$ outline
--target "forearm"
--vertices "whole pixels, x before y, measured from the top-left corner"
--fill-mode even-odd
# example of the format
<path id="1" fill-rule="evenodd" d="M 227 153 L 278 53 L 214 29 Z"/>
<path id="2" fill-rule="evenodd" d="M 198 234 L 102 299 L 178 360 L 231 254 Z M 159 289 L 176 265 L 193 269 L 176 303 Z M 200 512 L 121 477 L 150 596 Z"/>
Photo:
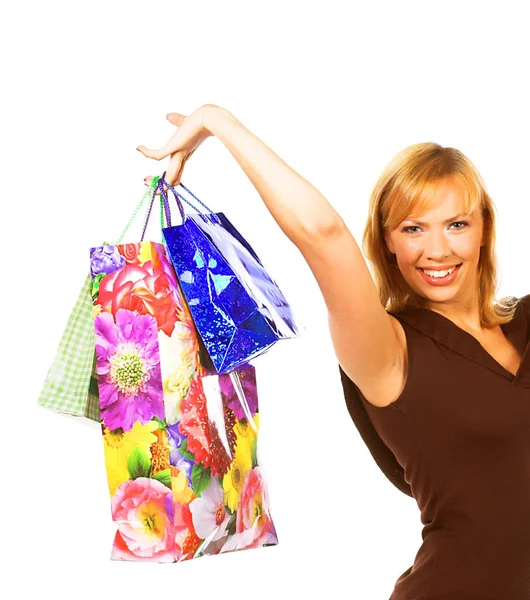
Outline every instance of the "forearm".
<path id="1" fill-rule="evenodd" d="M 333 229 L 341 220 L 339 215 L 320 192 L 316 188 L 290 167 L 263 142 L 246 128 L 228 110 L 213 105 L 205 114 L 203 121 L 204 127 L 220 140 L 235 158 L 258 192 L 269 211 L 282 230 L 295 245 Z"/>

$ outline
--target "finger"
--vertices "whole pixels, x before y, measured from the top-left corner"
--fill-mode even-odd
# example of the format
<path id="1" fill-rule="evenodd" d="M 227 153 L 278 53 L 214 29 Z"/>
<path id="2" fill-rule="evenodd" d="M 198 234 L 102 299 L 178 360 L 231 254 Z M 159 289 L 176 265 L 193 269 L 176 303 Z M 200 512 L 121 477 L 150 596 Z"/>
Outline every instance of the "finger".
<path id="1" fill-rule="evenodd" d="M 180 182 L 180 175 L 183 169 L 184 157 L 182 152 L 177 152 L 171 156 L 168 164 L 165 177 L 165 181 L 174 187 L 176 187 Z"/>
<path id="2" fill-rule="evenodd" d="M 156 149 L 149 149 L 142 145 L 135 148 L 145 156 L 156 160 L 160 160 L 170 153 L 164 153 L 164 148 Z"/>
<path id="3" fill-rule="evenodd" d="M 178 186 L 180 183 L 185 163 L 192 155 L 196 151 L 197 147 L 196 147 L 190 152 L 189 152 L 184 156 L 182 152 L 177 152 L 171 155 L 164 177 L 165 181 L 174 187 Z M 150 186 L 154 176 L 148 176 L 144 178 L 144 183 L 146 186 Z M 159 195 L 160 193 L 158 187 L 155 193 Z M 167 190 L 167 186 L 163 187 Z"/>
<path id="4" fill-rule="evenodd" d="M 180 127 L 183 123 L 186 117 L 183 115 L 179 113 L 175 112 L 171 112 L 166 115 L 166 119 L 174 125 L 178 127 Z"/>
<path id="5" fill-rule="evenodd" d="M 183 158 L 185 154 L 184 152 L 177 152 L 171 155 L 168 165 L 165 171 L 164 179 L 166 183 L 174 187 L 176 187 L 180 182 L 180 176 L 183 166 Z M 143 183 L 147 186 L 151 185 L 154 176 L 146 176 Z M 160 194 L 158 186 L 156 189 L 156 194 Z M 164 188 L 167 192 L 168 188 L 164 183 Z"/>
<path id="6" fill-rule="evenodd" d="M 174 177 L 175 181 L 175 183 L 173 183 L 173 187 L 175 187 L 181 183 L 184 168 L 187 161 L 191 155 L 196 150 L 193 150 L 193 151 L 187 154 L 186 156 L 180 163 L 179 169 Z"/>
<path id="7" fill-rule="evenodd" d="M 137 150 L 141 152 L 145 157 L 152 158 L 158 161 L 174 153 L 179 151 L 181 143 L 178 139 L 181 139 L 183 134 L 179 132 L 182 130 L 177 130 L 166 144 L 166 145 L 158 149 L 149 149 L 142 145 L 137 147 Z"/>
<path id="8" fill-rule="evenodd" d="M 154 177 L 152 176 L 148 176 L 144 178 L 144 185 L 148 187 L 150 186 L 152 182 Z M 155 195 L 160 195 L 160 191 L 158 185 L 155 190 Z M 163 184 L 164 186 L 165 191 L 167 191 L 168 190 L 167 185 Z"/>
<path id="9" fill-rule="evenodd" d="M 158 149 L 150 149 L 143 145 L 138 146 L 137 150 L 147 157 L 158 161 L 179 150 L 178 146 L 179 146 L 177 139 L 178 132 L 177 130 L 166 144 L 166 145 Z M 171 123 L 179 127 L 184 123 L 186 117 L 179 113 L 168 113 L 166 116 Z"/>
<path id="10" fill-rule="evenodd" d="M 176 139 L 179 135 L 179 131 L 176 131 L 167 143 L 166 145 L 158 149 L 149 149 L 143 145 L 138 146 L 136 149 L 142 153 L 145 156 L 159 161 L 160 160 L 179 150 L 179 143 L 177 139 Z"/>

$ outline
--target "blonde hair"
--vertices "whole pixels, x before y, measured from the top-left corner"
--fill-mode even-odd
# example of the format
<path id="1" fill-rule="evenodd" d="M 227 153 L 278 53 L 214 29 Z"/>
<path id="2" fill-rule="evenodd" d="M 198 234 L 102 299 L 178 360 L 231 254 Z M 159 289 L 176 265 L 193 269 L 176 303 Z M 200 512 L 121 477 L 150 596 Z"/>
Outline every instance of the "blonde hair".
<path id="1" fill-rule="evenodd" d="M 385 241 L 384 233 L 394 229 L 406 218 L 414 218 L 425 213 L 432 204 L 434 193 L 441 180 L 448 177 L 456 179 L 461 185 L 464 196 L 464 212 L 471 213 L 478 206 L 482 215 L 484 226 L 484 240 L 478 265 L 478 292 L 481 322 L 487 327 L 499 325 L 511 321 L 517 305 L 517 298 L 510 296 L 495 302 L 498 281 L 495 242 L 496 209 L 480 174 L 468 158 L 459 150 L 430 142 L 412 145 L 399 152 L 386 167 L 376 183 L 369 200 L 369 214 L 362 240 L 363 252 L 372 265 L 381 303 L 390 312 L 400 312 L 407 307 L 425 307 L 426 301 L 409 286 L 400 271 L 394 254 L 389 250 Z"/>

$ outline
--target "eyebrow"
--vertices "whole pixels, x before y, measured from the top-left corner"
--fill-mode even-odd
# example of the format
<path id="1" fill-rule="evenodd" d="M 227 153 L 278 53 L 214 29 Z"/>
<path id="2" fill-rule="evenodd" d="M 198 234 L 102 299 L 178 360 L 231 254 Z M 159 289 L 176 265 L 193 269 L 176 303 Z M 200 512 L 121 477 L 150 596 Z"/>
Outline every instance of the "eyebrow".
<path id="1" fill-rule="evenodd" d="M 452 222 L 460 218 L 460 217 L 464 217 L 471 218 L 471 215 L 466 213 L 461 213 L 457 215 L 454 215 L 456 216 L 450 218 L 443 221 L 444 224 Z M 407 219 L 405 220 L 410 221 L 418 225 L 424 226 L 428 224 L 426 222 L 411 219 Z"/>

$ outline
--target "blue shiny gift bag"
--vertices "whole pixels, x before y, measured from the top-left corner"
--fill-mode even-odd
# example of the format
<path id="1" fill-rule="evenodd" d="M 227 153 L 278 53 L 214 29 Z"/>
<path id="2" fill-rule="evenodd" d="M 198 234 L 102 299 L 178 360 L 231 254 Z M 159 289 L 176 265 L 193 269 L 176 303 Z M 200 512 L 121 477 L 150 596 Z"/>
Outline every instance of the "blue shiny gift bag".
<path id="1" fill-rule="evenodd" d="M 216 372 L 220 374 L 240 368 L 252 358 L 266 351 L 278 340 L 298 337 L 300 330 L 296 324 L 291 308 L 278 286 L 269 275 L 253 249 L 222 212 L 214 213 L 188 190 L 182 183 L 176 189 L 169 185 L 162 176 L 157 184 L 169 211 L 169 203 L 164 185 L 170 190 L 175 197 L 182 219 L 182 224 L 161 229 L 168 252 L 196 326 Z M 208 212 L 185 214 L 184 202 L 199 212 L 193 200 Z"/>

